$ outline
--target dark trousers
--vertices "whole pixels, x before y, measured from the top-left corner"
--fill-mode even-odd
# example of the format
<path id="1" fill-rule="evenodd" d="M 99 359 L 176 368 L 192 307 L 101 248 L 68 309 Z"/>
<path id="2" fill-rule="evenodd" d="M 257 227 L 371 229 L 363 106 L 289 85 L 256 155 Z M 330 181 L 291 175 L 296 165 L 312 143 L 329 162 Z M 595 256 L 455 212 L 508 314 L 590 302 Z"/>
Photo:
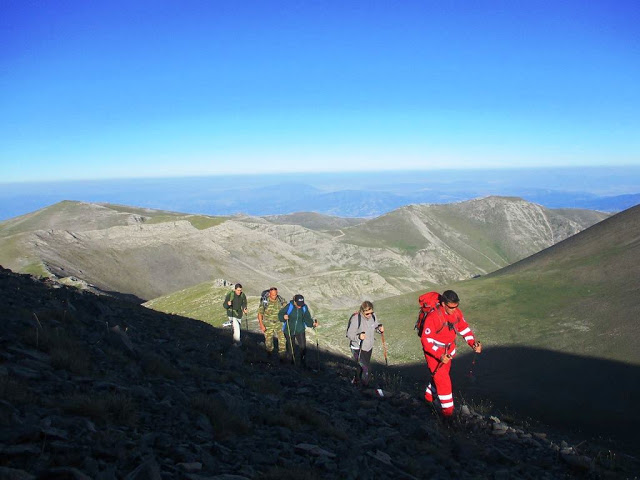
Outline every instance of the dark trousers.
<path id="1" fill-rule="evenodd" d="M 304 331 L 300 333 L 289 336 L 289 332 L 285 329 L 285 334 L 287 346 L 287 350 L 288 354 L 293 356 L 294 360 L 297 365 L 306 365 L 306 335 Z M 291 348 L 293 347 L 294 351 L 292 353 Z"/>
<path id="2" fill-rule="evenodd" d="M 366 351 L 360 350 L 356 350 L 352 349 L 353 356 L 355 361 L 357 362 L 358 368 L 356 376 L 356 380 L 361 382 L 363 386 L 368 386 L 370 378 L 370 365 L 372 353 L 373 350 Z"/>

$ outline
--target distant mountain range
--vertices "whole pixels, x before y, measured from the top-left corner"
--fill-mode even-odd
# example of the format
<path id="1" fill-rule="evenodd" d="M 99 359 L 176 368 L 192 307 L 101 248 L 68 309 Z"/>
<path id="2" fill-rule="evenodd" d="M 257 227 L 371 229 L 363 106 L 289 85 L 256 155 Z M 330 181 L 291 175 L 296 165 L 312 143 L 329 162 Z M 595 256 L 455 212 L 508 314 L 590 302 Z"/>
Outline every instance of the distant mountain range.
<path id="1" fill-rule="evenodd" d="M 578 210 L 550 210 L 517 198 L 490 197 L 482 199 L 443 205 L 411 205 L 370 220 L 343 219 L 312 213 L 273 217 L 208 217 L 120 206 L 65 202 L 0 223 L 0 264 L 15 271 L 62 277 L 76 277 L 107 291 L 114 291 L 148 300 L 215 278 L 241 281 L 249 292 L 257 293 L 276 282 L 287 296 L 301 290 L 328 306 L 350 305 L 358 297 L 383 298 L 419 288 L 426 283 L 438 284 L 485 274 L 510 264 L 566 238 L 607 217 L 604 213 Z"/>

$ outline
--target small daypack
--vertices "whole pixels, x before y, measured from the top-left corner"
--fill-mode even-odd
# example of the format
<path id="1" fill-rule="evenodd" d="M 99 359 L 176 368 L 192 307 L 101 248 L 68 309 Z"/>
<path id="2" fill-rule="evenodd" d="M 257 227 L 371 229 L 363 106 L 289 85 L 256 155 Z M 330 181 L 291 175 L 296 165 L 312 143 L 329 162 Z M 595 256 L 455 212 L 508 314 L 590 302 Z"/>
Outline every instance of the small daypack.
<path id="1" fill-rule="evenodd" d="M 422 294 L 418 300 L 420 306 L 420 310 L 414 328 L 417 332 L 418 337 L 421 337 L 423 333 L 425 320 L 428 314 L 433 310 L 440 304 L 440 295 L 437 291 L 433 291 Z"/>
<path id="2" fill-rule="evenodd" d="M 354 312 L 350 317 L 347 326 L 346 336 L 348 337 L 348 331 L 351 324 L 352 319 L 356 316 L 357 316 L 358 322 L 358 331 L 360 328 L 362 315 L 361 317 L 361 312 L 357 311 L 359 312 Z M 372 318 L 375 322 L 375 313 L 372 314 Z"/>
<path id="3" fill-rule="evenodd" d="M 288 307 L 286 314 L 289 315 L 290 315 L 293 310 L 294 306 L 292 302 L 289 302 Z M 307 312 L 308 308 L 306 304 L 305 303 L 302 307 L 303 314 Z"/>
<path id="4" fill-rule="evenodd" d="M 226 295 L 224 300 L 225 306 L 228 301 L 233 300 L 235 294 L 235 290 L 232 290 L 226 294 Z M 241 298 L 243 298 L 243 296 L 246 300 L 246 294 L 245 296 L 244 292 L 241 292 Z M 226 306 L 227 309 L 230 309 L 231 307 Z"/>
<path id="5" fill-rule="evenodd" d="M 270 289 L 267 289 L 261 292 L 261 305 L 265 308 L 268 306 L 269 302 L 269 295 Z M 278 293 L 277 298 L 278 302 L 279 301 L 280 305 L 284 305 L 286 302 L 283 297 L 281 297 Z"/>

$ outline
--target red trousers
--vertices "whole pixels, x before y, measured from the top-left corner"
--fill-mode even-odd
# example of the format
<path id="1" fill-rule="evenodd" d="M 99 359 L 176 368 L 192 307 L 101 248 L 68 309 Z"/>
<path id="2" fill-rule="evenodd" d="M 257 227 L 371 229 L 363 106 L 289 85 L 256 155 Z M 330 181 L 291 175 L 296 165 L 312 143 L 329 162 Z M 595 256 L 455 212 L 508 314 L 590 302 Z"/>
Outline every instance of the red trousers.
<path id="1" fill-rule="evenodd" d="M 432 379 L 425 391 L 425 400 L 430 403 L 433 402 L 433 389 L 435 388 L 441 407 L 442 416 L 452 416 L 454 409 L 454 405 L 452 391 L 452 385 L 450 377 L 451 359 L 448 363 L 444 364 L 430 355 L 425 354 L 425 358 L 429 369 L 432 375 Z"/>

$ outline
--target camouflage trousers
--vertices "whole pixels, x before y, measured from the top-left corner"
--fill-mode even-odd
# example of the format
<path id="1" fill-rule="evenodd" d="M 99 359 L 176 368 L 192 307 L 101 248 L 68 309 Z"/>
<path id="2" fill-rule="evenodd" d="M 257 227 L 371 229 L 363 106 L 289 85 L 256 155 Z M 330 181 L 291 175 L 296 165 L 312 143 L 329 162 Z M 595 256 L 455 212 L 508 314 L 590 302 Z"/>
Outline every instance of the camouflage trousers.
<path id="1" fill-rule="evenodd" d="M 283 357 L 286 352 L 286 344 L 284 332 L 282 330 L 282 323 L 278 321 L 279 322 L 270 322 L 264 321 L 265 329 L 265 344 L 266 350 L 269 354 L 273 352 L 274 348 L 274 335 L 277 339 L 278 347 L 278 352 L 279 356 Z"/>

